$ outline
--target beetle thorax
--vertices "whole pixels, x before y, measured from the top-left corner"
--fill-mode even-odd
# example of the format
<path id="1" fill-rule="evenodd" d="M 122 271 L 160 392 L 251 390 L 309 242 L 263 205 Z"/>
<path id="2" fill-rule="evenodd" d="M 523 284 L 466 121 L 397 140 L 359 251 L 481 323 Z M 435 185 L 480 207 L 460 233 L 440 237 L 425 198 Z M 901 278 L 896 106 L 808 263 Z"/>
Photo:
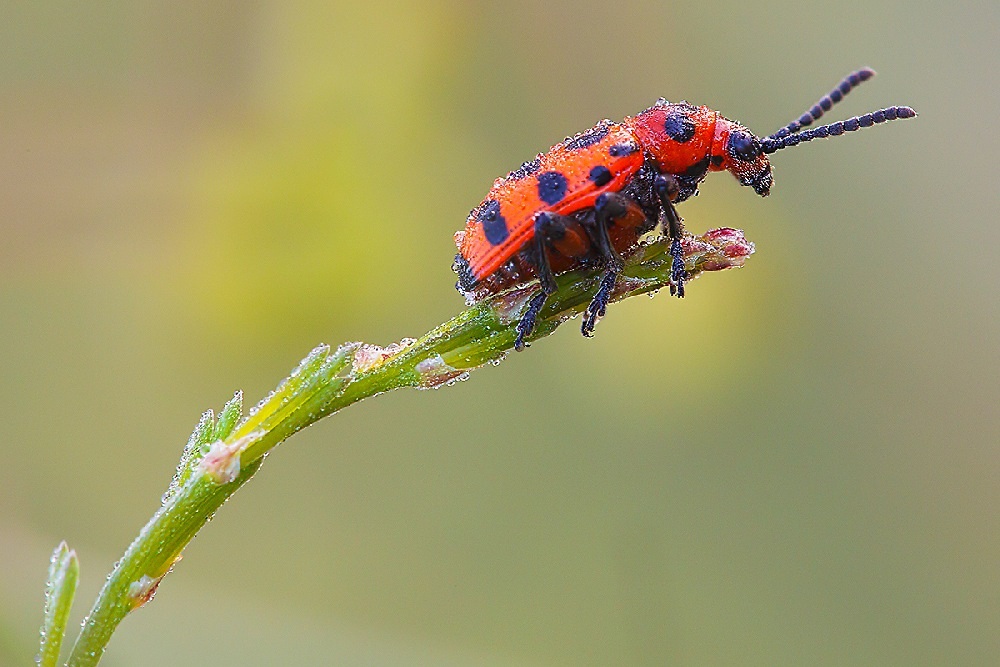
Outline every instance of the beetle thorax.
<path id="1" fill-rule="evenodd" d="M 709 168 L 709 157 L 715 136 L 715 129 L 718 113 L 707 107 L 690 105 L 685 102 L 671 103 L 661 99 L 653 106 L 633 117 L 626 119 L 625 124 L 630 126 L 645 151 L 656 163 L 661 172 L 682 176 L 703 176 Z"/>

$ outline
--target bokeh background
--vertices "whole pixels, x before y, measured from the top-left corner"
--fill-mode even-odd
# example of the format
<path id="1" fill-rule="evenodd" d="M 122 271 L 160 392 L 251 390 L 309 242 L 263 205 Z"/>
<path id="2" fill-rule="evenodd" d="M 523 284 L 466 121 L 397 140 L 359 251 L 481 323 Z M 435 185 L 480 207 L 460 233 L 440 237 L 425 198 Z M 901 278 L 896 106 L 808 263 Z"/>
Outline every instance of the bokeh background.
<path id="1" fill-rule="evenodd" d="M 570 133 L 638 111 L 660 96 L 708 104 L 764 135 L 793 119 L 851 69 L 871 64 L 881 75 L 849 96 L 832 120 L 897 103 L 914 105 L 921 117 L 777 154 L 773 195 L 763 201 L 725 175 L 713 176 L 681 211 L 692 230 L 740 226 L 759 249 L 745 269 L 698 279 L 685 300 L 639 299 L 613 307 L 591 341 L 570 326 L 458 386 L 434 392 L 401 391 L 359 404 L 287 441 L 193 543 L 153 603 L 126 620 L 111 643 L 106 665 L 995 665 L 1000 659 L 1000 297 L 996 111 L 1000 103 L 1000 5 L 994 2 L 913 3 L 873 0 L 860 12 L 783 2 L 659 3 L 146 1 L 93 3 L 7 2 L 0 7 L 0 594 L 0 664 L 25 664 L 35 652 L 48 554 L 62 538 L 78 549 L 83 575 L 74 618 L 81 618 L 111 566 L 155 508 L 199 413 L 243 389 L 252 405 L 317 343 L 362 340 L 383 344 L 428 330 L 464 307 L 453 287 L 451 236 L 496 177 Z"/>

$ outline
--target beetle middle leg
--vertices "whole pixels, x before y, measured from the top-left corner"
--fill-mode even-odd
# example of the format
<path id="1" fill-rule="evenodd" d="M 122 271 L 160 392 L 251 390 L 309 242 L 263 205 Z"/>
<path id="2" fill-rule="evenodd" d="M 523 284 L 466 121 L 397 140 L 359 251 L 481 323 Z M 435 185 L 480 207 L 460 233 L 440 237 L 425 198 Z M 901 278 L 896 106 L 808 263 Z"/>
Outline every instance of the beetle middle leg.
<path id="1" fill-rule="evenodd" d="M 606 268 L 599 287 L 584 314 L 580 332 L 586 337 L 590 337 L 599 319 L 604 316 L 615 285 L 624 264 L 623 259 L 610 241 L 608 227 L 614 219 L 625 215 L 628 210 L 628 200 L 620 194 L 608 192 L 599 196 L 595 202 L 593 223 L 586 226 L 599 255 L 605 263 Z"/>
<path id="2" fill-rule="evenodd" d="M 679 297 L 684 297 L 684 283 L 688 276 L 684 268 L 683 253 L 680 240 L 684 230 L 681 218 L 677 213 L 673 201 L 680 192 L 680 184 L 673 175 L 658 174 L 654 181 L 654 188 L 660 201 L 664 216 L 664 228 L 671 241 L 670 252 L 672 259 L 670 293 Z"/>

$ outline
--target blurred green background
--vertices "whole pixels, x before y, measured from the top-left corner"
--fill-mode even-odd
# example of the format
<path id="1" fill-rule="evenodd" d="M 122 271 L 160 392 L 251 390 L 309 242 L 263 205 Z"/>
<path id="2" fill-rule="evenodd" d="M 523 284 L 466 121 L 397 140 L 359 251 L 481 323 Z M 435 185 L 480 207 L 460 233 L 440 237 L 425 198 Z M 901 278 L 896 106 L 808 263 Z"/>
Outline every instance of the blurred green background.
<path id="1" fill-rule="evenodd" d="M 0 9 L 0 395 L 4 409 L 0 496 L 0 664 L 26 664 L 35 651 L 48 554 L 64 538 L 80 553 L 83 577 L 74 616 L 81 619 L 111 566 L 156 507 L 198 414 L 243 388 L 252 405 L 317 342 L 390 341 L 424 332 L 464 307 L 454 288 L 452 235 L 498 175 L 602 117 L 622 118 L 662 96 L 707 104 L 764 135 L 791 121 L 850 70 L 869 64 L 881 73 L 833 111 L 832 120 L 893 104 L 912 104 L 921 117 L 775 155 L 776 187 L 765 201 L 721 174 L 680 210 L 690 228 L 743 227 L 759 250 L 745 269 L 698 279 L 683 302 L 662 296 L 616 305 L 590 341 L 572 325 L 458 386 L 435 392 L 402 391 L 357 405 L 289 440 L 192 545 L 153 603 L 125 621 L 110 645 L 106 665 L 996 665 L 1000 659 L 1000 313 L 996 111 L 1000 102 L 1000 7 L 994 2 L 912 3 L 872 0 L 860 12 L 778 3 L 209 2 L 4 3 Z"/>

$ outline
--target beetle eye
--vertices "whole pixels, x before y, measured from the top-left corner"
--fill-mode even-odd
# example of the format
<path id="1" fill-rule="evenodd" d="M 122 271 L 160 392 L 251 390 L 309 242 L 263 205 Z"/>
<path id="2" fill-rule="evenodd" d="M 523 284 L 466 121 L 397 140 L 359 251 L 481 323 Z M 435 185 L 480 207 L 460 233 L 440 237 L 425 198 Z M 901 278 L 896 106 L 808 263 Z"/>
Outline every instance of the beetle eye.
<path id="1" fill-rule="evenodd" d="M 740 131 L 733 131 L 729 136 L 727 146 L 727 150 L 732 158 L 745 161 L 754 159 L 760 154 L 760 147 L 759 143 L 753 136 L 748 133 Z"/>

